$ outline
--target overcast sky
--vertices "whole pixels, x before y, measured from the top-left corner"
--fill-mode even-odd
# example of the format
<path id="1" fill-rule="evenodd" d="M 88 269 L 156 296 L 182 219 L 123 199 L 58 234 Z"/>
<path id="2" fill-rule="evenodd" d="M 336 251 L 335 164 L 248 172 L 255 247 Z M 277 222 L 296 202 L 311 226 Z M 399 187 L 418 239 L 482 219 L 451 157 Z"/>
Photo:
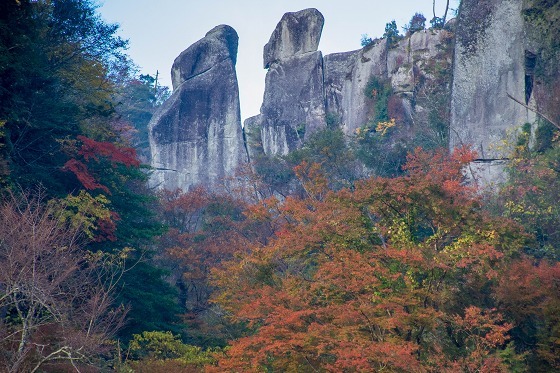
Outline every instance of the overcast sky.
<path id="1" fill-rule="evenodd" d="M 360 48 L 361 34 L 367 34 L 371 37 L 379 37 L 383 34 L 386 23 L 394 19 L 402 33 L 402 26 L 407 23 L 415 12 L 422 12 L 429 21 L 433 17 L 431 0 L 280 0 L 273 1 L 250 0 L 99 0 L 101 16 L 108 22 L 121 24 L 120 35 L 130 41 L 129 55 L 140 68 L 141 72 L 153 75 L 159 70 L 160 82 L 171 87 L 170 72 L 173 61 L 182 51 L 201 38 L 214 26 L 224 24 L 232 26 L 239 34 L 239 48 L 237 64 L 242 119 L 258 114 L 264 90 L 265 71 L 262 65 L 262 51 L 276 25 L 284 13 L 314 7 L 326 17 L 319 49 L 325 54 L 348 51 Z M 445 0 L 436 0 L 436 15 L 442 16 L 445 6 Z M 456 8 L 459 0 L 451 0 L 450 8 Z"/>

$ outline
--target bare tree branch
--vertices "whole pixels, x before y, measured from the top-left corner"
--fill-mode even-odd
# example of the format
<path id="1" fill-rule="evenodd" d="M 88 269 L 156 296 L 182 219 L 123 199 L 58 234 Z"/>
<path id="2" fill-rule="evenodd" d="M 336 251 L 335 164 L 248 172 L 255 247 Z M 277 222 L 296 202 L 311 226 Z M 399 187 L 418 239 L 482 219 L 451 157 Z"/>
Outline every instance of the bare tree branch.
<path id="1" fill-rule="evenodd" d="M 0 289 L 0 350 L 6 352 L 0 355 L 0 366 L 6 367 L 8 372 L 36 371 L 41 370 L 43 365 L 51 361 L 67 361 L 77 372 L 80 364 L 91 364 L 90 359 L 105 349 L 111 337 L 122 324 L 126 309 L 113 310 L 111 291 L 125 270 L 111 260 L 97 259 L 83 248 L 79 228 L 69 226 L 61 216 L 61 207 L 43 205 L 41 192 L 34 195 L 10 195 L 0 202 Z"/>
<path id="2" fill-rule="evenodd" d="M 507 96 L 514 101 L 529 110 L 532 111 L 546 120 L 557 128 L 560 129 L 560 124 L 557 123 L 549 117 L 544 114 L 536 109 L 529 106 L 517 99 L 508 93 L 507 92 Z"/>

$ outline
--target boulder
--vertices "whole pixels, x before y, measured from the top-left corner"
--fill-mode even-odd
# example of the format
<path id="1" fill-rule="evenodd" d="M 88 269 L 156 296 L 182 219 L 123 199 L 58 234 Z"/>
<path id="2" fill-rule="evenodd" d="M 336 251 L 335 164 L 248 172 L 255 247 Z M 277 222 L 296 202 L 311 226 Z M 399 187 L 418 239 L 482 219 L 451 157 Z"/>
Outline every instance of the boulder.
<path id="1" fill-rule="evenodd" d="M 154 170 L 150 182 L 153 187 L 172 190 L 179 188 L 185 191 L 195 184 L 202 184 L 212 189 L 219 189 L 224 183 L 224 178 L 232 175 L 237 167 L 246 161 L 240 115 L 238 85 L 235 68 L 238 38 L 234 29 L 229 26 L 221 25 L 208 32 L 205 37 L 191 46 L 177 57 L 172 67 L 173 93 L 153 117 L 149 125 L 150 145 Z"/>
<path id="2" fill-rule="evenodd" d="M 224 60 L 229 60 L 235 67 L 238 48 L 238 36 L 236 32 L 232 27 L 225 25 L 221 25 L 214 28 L 207 33 L 204 38 L 198 41 L 180 54 L 175 60 L 172 66 L 171 74 L 173 90 L 176 90 L 180 84 L 190 79 L 207 71 Z"/>

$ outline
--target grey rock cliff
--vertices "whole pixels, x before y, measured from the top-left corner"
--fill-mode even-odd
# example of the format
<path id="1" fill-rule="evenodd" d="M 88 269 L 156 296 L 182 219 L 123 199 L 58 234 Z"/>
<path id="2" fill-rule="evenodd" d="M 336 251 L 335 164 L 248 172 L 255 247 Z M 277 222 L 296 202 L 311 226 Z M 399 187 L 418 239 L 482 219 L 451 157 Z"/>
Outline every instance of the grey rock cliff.
<path id="1" fill-rule="evenodd" d="M 333 72 L 337 70 L 330 65 L 338 59 L 338 64 L 344 67 L 347 71 L 340 71 L 344 77 L 340 95 L 338 112 L 339 114 L 339 124 L 346 135 L 353 135 L 356 129 L 366 124 L 371 110 L 368 100 L 365 94 L 365 88 L 372 76 L 376 76 L 383 79 L 387 77 L 386 62 L 386 54 L 387 50 L 385 42 L 379 42 L 355 52 L 346 53 L 342 56 L 326 56 L 325 61 L 328 80 L 326 81 L 327 85 L 326 92 L 331 92 L 336 85 Z M 346 57 L 347 59 L 344 64 L 340 64 L 340 59 Z M 329 111 L 334 113 L 334 107 L 329 105 Z"/>
<path id="2" fill-rule="evenodd" d="M 357 130 L 370 122 L 374 115 L 375 102 L 364 93 L 372 77 L 391 84 L 394 96 L 391 107 L 399 109 L 401 132 L 411 134 L 410 125 L 415 124 L 419 132 L 425 127 L 431 107 L 419 96 L 432 97 L 433 86 L 450 88 L 449 78 L 444 81 L 430 72 L 434 63 L 429 61 L 444 61 L 443 68 L 451 66 L 451 53 L 447 50 L 453 34 L 445 30 L 431 31 L 421 31 L 413 34 L 390 48 L 383 38 L 359 50 L 322 56 L 317 50 L 323 23 L 323 16 L 315 8 L 301 11 L 284 15 L 264 48 L 264 65 L 268 70 L 263 101 L 259 115 L 248 119 L 245 123 L 246 131 L 254 140 L 250 146 L 250 152 L 260 151 L 266 154 L 284 155 L 302 146 L 312 134 L 328 125 L 338 125 L 347 136 L 354 136 Z M 255 143 L 261 148 L 256 150 Z"/>
<path id="3" fill-rule="evenodd" d="M 202 184 L 212 189 L 218 189 L 224 182 L 224 178 L 233 174 L 236 168 L 247 160 L 244 151 L 239 102 L 238 85 L 235 68 L 238 40 L 237 32 L 229 26 L 221 25 L 208 32 L 205 37 L 188 48 L 177 57 L 172 68 L 173 94 L 153 117 L 149 125 L 150 145 L 154 170 L 150 182 L 152 186 L 172 190 L 179 188 L 187 190 L 193 185 Z"/>
<path id="4" fill-rule="evenodd" d="M 152 184 L 161 187 L 187 189 L 198 182 L 215 188 L 242 163 L 262 155 L 284 155 L 304 145 L 314 133 L 330 126 L 339 126 L 348 138 L 375 140 L 377 122 L 395 119 L 395 124 L 379 149 L 369 155 L 367 167 L 375 166 L 377 154 L 384 157 L 401 156 L 414 146 L 434 147 L 468 145 L 478 151 L 480 159 L 470 167 L 476 178 L 498 182 L 504 178 L 503 167 L 510 150 L 503 142 L 514 144 L 517 128 L 524 123 L 536 123 L 534 114 L 507 96 L 510 95 L 530 106 L 556 107 L 554 99 L 541 103 L 537 97 L 548 95 L 548 86 L 533 82 L 539 39 L 530 40 L 531 31 L 523 19 L 523 2 L 516 0 L 463 0 L 458 18 L 448 22 L 443 29 L 418 31 L 390 43 L 385 39 L 379 39 L 359 50 L 322 56 L 318 48 L 324 21 L 319 10 L 309 9 L 285 14 L 277 25 L 263 51 L 263 65 L 268 70 L 260 114 L 246 120 L 243 134 L 240 123 L 238 90 L 235 66 L 238 38 L 230 26 L 218 26 L 176 58 L 172 69 L 173 95 L 150 122 L 150 140 L 154 171 Z"/>
<path id="5" fill-rule="evenodd" d="M 464 144 L 471 146 L 478 152 L 479 160 L 478 171 L 482 184 L 502 179 L 503 159 L 508 156 L 510 149 L 504 142 L 513 144 L 516 130 L 523 123 L 534 121 L 534 115 L 522 106 L 507 97 L 508 93 L 521 101 L 525 100 L 524 22 L 522 16 L 522 2 L 515 0 L 494 0 L 483 2 L 472 0 L 463 0 L 457 26 L 453 88 L 452 92 L 450 144 L 451 148 Z"/>
<path id="6" fill-rule="evenodd" d="M 325 56 L 323 62 L 324 68 L 325 103 L 327 116 L 339 124 L 342 117 L 348 117 L 347 109 L 342 105 L 346 98 L 343 93 L 348 81 L 352 79 L 352 71 L 361 50 L 347 52 L 330 54 Z"/>

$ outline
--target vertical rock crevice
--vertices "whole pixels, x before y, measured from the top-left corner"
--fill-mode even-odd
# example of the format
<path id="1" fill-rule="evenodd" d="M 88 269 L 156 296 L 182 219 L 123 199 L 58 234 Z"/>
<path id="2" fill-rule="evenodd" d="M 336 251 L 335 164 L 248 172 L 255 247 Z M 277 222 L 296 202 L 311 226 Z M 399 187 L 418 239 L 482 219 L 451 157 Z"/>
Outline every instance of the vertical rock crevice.
<path id="1" fill-rule="evenodd" d="M 525 104 L 529 104 L 533 90 L 534 78 L 535 69 L 537 61 L 537 55 L 529 50 L 525 50 L 525 61 L 524 65 L 525 69 Z"/>

